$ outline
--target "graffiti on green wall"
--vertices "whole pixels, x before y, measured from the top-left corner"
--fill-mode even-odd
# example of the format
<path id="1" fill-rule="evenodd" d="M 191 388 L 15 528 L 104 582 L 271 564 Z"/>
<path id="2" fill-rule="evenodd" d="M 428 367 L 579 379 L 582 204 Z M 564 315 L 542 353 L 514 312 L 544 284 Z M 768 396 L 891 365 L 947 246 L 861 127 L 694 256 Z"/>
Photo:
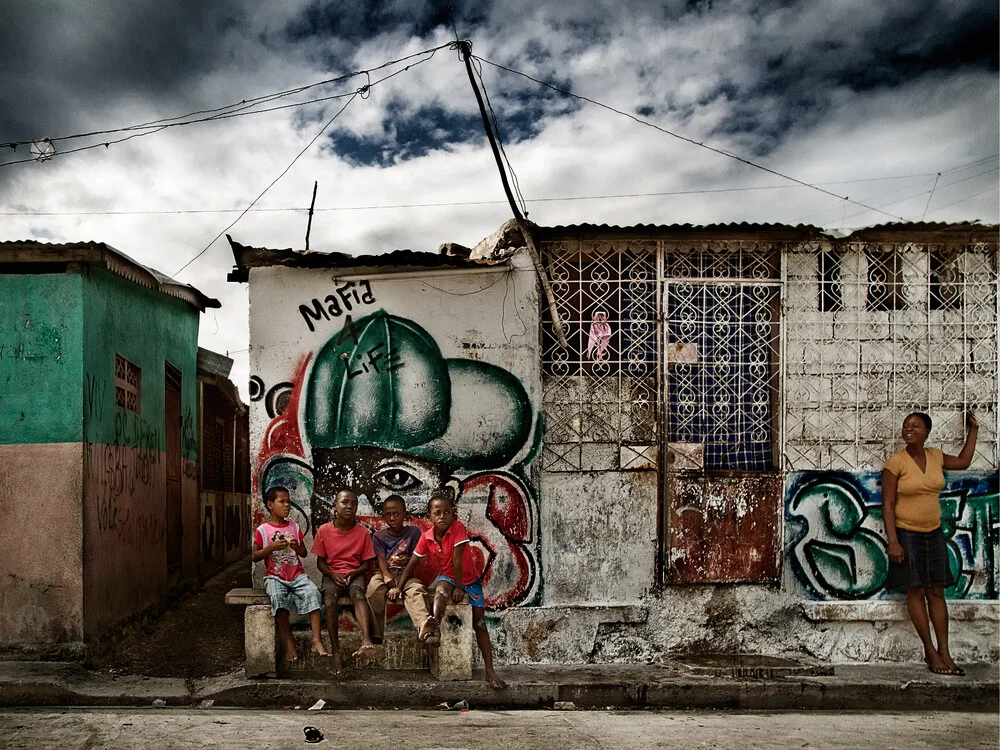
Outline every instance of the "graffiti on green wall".
<path id="1" fill-rule="evenodd" d="M 812 598 L 834 600 L 856 600 L 882 597 L 888 568 L 887 544 L 885 540 L 882 519 L 880 477 L 878 473 L 802 472 L 789 476 L 786 495 L 786 556 L 795 577 Z M 948 474 L 948 484 L 941 494 L 942 528 L 948 541 L 949 564 L 957 580 L 956 584 L 946 590 L 946 596 L 953 599 L 997 599 L 1000 586 L 1000 521 L 996 472 L 985 476 L 965 472 Z"/>

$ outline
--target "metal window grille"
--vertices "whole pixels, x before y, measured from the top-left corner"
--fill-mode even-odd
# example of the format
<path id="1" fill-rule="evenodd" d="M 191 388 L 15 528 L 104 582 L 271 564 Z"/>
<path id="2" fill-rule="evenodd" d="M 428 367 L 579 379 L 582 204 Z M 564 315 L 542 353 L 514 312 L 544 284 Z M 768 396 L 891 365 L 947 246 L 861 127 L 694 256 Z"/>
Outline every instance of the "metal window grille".
<path id="1" fill-rule="evenodd" d="M 587 242 L 552 245 L 545 250 L 557 306 L 570 346 L 564 350 L 556 342 L 546 310 L 543 320 L 543 395 L 546 417 L 546 436 L 542 467 L 551 471 L 602 470 L 648 468 L 654 460 L 657 437 L 657 246 L 656 242 L 608 243 Z M 601 335 L 601 322 L 608 326 Z"/>
<path id="2" fill-rule="evenodd" d="M 772 444 L 777 400 L 777 325 L 775 321 L 780 288 L 776 284 L 668 282 L 665 286 L 664 301 L 668 353 L 689 348 L 690 354 L 668 364 L 665 389 L 667 396 L 667 439 L 672 442 L 703 444 L 704 469 L 762 471 L 774 468 Z"/>
<path id="3" fill-rule="evenodd" d="M 625 243 L 586 242 L 553 244 L 545 248 L 560 317 L 567 329 L 569 349 L 560 349 L 551 331 L 551 322 L 543 317 L 543 378 L 546 430 L 542 467 L 551 471 L 641 469 L 655 468 L 657 442 L 664 429 L 659 427 L 659 388 L 666 382 L 666 436 L 671 441 L 704 445 L 705 468 L 761 470 L 773 467 L 777 382 L 777 303 L 779 296 L 779 252 L 772 246 L 714 244 L 694 247 L 648 241 Z M 609 326 L 606 352 L 595 352 L 598 313 L 605 313 Z M 665 323 L 661 331 L 657 312 L 662 309 Z"/>
<path id="4" fill-rule="evenodd" d="M 800 246 L 787 253 L 785 293 L 785 400 L 784 449 L 786 469 L 876 470 L 899 445 L 898 436 L 902 418 L 911 411 L 927 411 L 935 419 L 933 442 L 947 453 L 958 454 L 964 441 L 964 411 L 974 409 L 981 425 L 973 467 L 996 467 L 997 351 L 997 250 L 995 244 L 953 248 L 905 245 L 881 249 L 854 243 L 836 248 L 841 308 L 825 311 L 820 303 L 825 275 L 821 260 L 832 249 Z M 871 299 L 886 299 L 882 292 L 872 293 L 871 287 L 892 278 L 895 290 L 890 309 L 870 309 Z M 885 276 L 870 266 L 871 258 L 892 260 L 880 266 L 893 272 Z"/>

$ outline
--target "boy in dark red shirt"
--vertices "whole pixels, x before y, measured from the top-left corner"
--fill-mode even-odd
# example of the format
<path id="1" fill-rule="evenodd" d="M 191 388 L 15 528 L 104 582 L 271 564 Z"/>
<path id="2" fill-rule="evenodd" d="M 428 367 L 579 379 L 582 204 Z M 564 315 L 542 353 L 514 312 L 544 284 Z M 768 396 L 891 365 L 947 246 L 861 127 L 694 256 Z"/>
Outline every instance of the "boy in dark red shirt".
<path id="1" fill-rule="evenodd" d="M 336 496 L 334 506 L 334 520 L 319 527 L 315 534 L 312 551 L 317 557 L 317 567 L 323 575 L 322 590 L 336 674 L 342 673 L 342 661 L 339 650 L 338 598 L 347 594 L 352 601 L 356 618 L 362 634 L 362 645 L 352 655 L 356 658 L 371 658 L 376 650 L 371 638 L 372 615 L 365 593 L 365 575 L 370 569 L 375 556 L 370 534 L 365 527 L 357 523 L 358 500 L 356 494 L 349 490 L 340 490 Z"/>
<path id="2" fill-rule="evenodd" d="M 434 593 L 433 616 L 428 624 L 435 630 L 442 619 L 449 601 L 461 602 L 464 594 L 468 596 L 473 612 L 473 625 L 477 642 L 483 657 L 486 679 L 494 689 L 505 689 L 507 684 L 493 670 L 493 651 L 485 619 L 485 599 L 480 579 L 481 573 L 472 555 L 467 530 L 463 523 L 455 518 L 454 505 L 449 495 L 435 492 L 428 501 L 428 515 L 432 525 L 423 533 L 410 561 L 400 577 L 398 585 L 401 589 L 412 573 L 419 558 L 426 558 L 437 576 L 432 586 Z"/>

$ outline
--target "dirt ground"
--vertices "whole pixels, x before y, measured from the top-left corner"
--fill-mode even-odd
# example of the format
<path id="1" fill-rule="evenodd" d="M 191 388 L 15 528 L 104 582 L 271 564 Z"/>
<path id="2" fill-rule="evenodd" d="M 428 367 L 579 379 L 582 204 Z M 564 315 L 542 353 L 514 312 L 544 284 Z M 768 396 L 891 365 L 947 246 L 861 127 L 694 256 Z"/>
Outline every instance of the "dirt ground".
<path id="1" fill-rule="evenodd" d="M 248 557 L 231 565 L 207 581 L 193 594 L 179 601 L 157 618 L 147 618 L 128 627 L 115 642 L 106 644 L 99 653 L 92 654 L 88 664 L 90 668 L 114 673 L 166 677 L 197 678 L 225 674 L 242 668 L 244 656 L 243 607 L 224 604 L 224 595 L 233 587 L 251 587 L 251 565 Z"/>

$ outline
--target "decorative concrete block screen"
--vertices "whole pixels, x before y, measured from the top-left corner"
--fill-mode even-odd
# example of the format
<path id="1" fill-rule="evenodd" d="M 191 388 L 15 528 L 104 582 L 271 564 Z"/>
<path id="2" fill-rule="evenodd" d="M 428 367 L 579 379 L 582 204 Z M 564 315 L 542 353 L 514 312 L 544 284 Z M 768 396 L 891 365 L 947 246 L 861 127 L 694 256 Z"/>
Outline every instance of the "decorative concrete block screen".
<path id="1" fill-rule="evenodd" d="M 813 246 L 792 248 L 787 255 L 785 372 L 785 468 L 792 470 L 876 470 L 897 447 L 901 419 L 911 411 L 927 411 L 935 420 L 929 443 L 957 455 L 965 437 L 964 410 L 975 410 L 981 426 L 973 469 L 996 468 L 997 342 L 997 271 L 995 246 L 942 247 L 854 244 L 836 248 Z"/>

